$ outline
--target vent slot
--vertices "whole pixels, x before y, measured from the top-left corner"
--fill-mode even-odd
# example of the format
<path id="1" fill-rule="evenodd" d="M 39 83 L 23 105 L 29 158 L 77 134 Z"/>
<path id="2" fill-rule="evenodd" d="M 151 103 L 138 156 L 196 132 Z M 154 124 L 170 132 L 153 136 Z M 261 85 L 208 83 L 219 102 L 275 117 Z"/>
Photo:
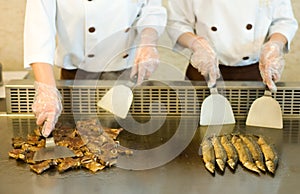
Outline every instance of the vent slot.
<path id="1" fill-rule="evenodd" d="M 146 115 L 150 114 L 159 115 L 175 115 L 192 116 L 199 115 L 201 105 L 204 99 L 210 94 L 208 89 L 204 83 L 191 85 L 189 82 L 183 81 L 179 82 L 173 82 L 161 84 L 159 83 L 136 87 L 133 91 L 134 97 L 132 105 L 130 109 L 131 114 L 135 114 Z M 62 96 L 63 110 L 62 114 L 110 114 L 106 111 L 97 107 L 97 103 L 114 84 L 110 81 L 101 81 L 101 85 L 91 86 L 87 84 L 85 85 L 75 86 L 68 82 L 58 81 L 58 88 Z M 264 85 L 256 82 L 246 82 L 226 83 L 226 88 L 219 88 L 219 93 L 225 96 L 230 102 L 236 117 L 244 117 L 246 116 L 253 101 L 264 95 Z M 10 82 L 6 87 L 7 113 L 32 113 L 31 106 L 34 100 L 35 91 L 32 84 L 15 80 Z M 284 116 L 300 117 L 300 84 L 294 83 L 284 83 L 284 86 L 278 86 L 278 92 L 272 96 L 279 102 Z"/>

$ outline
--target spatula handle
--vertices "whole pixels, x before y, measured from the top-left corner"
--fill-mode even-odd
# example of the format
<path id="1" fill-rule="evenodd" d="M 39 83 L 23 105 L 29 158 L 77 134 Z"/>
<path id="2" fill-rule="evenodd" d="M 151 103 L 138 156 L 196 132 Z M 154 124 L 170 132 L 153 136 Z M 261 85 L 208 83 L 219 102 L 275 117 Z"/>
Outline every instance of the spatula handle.
<path id="1" fill-rule="evenodd" d="M 133 88 L 136 84 L 137 83 L 138 75 L 137 74 L 135 75 L 131 78 L 130 79 L 126 84 L 129 88 Z"/>
<path id="2" fill-rule="evenodd" d="M 264 96 L 272 96 L 272 92 L 270 90 L 266 89 L 264 92 Z"/>
<path id="3" fill-rule="evenodd" d="M 218 90 L 216 86 L 216 84 L 214 85 L 213 86 L 208 89 L 210 89 L 210 93 L 213 94 L 218 94 Z"/>
<path id="4" fill-rule="evenodd" d="M 56 145 L 54 141 L 54 138 L 52 137 L 48 137 L 47 139 L 46 137 L 46 142 L 45 147 L 52 147 Z"/>

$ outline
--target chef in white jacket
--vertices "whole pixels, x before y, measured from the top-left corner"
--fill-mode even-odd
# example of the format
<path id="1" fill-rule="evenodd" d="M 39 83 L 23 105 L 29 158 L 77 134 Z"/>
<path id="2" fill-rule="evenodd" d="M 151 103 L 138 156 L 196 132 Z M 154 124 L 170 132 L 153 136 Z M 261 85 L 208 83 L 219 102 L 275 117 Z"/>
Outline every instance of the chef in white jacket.
<path id="1" fill-rule="evenodd" d="M 36 95 L 32 108 L 37 120 L 38 125 L 45 123 L 45 127 L 42 132 L 44 136 L 48 136 L 53 129 L 62 110 L 61 97 L 59 92 L 56 87 L 53 71 L 53 65 L 61 66 L 61 79 L 117 79 L 120 74 L 128 70 L 131 77 L 137 75 L 139 83 L 148 78 L 155 70 L 159 63 L 159 56 L 156 48 L 156 44 L 159 37 L 163 32 L 167 21 L 166 10 L 162 5 L 161 0 L 27 0 L 24 33 L 24 67 L 32 69 L 35 77 L 35 83 Z M 133 40 L 138 40 L 137 45 L 133 47 Z M 133 58 L 133 63 L 127 62 Z M 136 47 L 138 49 L 130 49 Z"/>
<path id="2" fill-rule="evenodd" d="M 216 0 L 169 0 L 168 11 L 168 31 L 174 45 L 174 48 L 178 50 L 185 48 L 189 48 L 192 52 L 190 63 L 186 71 L 187 78 L 194 80 L 207 80 L 209 88 L 215 85 L 217 79 L 222 75 L 223 80 L 236 80 L 247 81 L 262 80 L 272 91 L 276 91 L 276 87 L 275 82 L 279 80 L 284 66 L 283 54 L 289 51 L 291 42 L 298 27 L 298 23 L 294 17 L 290 0 L 232 0 L 228 1 Z"/>

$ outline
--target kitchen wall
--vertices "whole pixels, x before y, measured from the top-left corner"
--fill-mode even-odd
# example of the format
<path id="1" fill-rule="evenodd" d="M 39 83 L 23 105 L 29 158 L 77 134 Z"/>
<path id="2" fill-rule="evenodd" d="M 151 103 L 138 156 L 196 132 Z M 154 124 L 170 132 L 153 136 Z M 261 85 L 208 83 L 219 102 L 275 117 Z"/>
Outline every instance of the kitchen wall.
<path id="1" fill-rule="evenodd" d="M 0 61 L 3 65 L 3 69 L 7 71 L 14 70 L 23 70 L 23 33 L 24 15 L 26 0 L 8 0 L 10 1 L 0 0 L 0 16 L 1 20 L 0 31 Z M 300 31 L 299 29 L 291 46 L 291 52 L 286 55 L 286 66 L 283 74 L 282 81 L 300 81 L 300 73 L 299 62 L 300 54 L 299 56 L 300 46 Z M 186 62 L 184 58 L 176 57 L 177 55 L 173 53 L 169 50 L 161 50 L 161 56 L 165 56 L 164 60 L 168 60 L 168 63 L 173 64 L 182 72 L 185 68 Z M 300 0 L 292 0 L 295 15 L 300 23 Z M 165 34 L 163 37 L 167 42 L 168 36 Z M 166 0 L 163 0 L 164 5 L 167 5 Z M 58 71 L 56 68 L 56 75 L 58 75 Z M 159 73 L 163 73 L 164 69 Z M 173 59 L 177 58 L 176 60 Z"/>

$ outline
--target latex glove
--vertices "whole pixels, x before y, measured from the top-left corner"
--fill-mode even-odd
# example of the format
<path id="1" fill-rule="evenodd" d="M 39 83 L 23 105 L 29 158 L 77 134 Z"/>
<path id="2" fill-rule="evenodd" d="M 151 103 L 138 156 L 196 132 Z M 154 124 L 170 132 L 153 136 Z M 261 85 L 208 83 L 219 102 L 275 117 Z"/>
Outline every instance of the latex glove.
<path id="1" fill-rule="evenodd" d="M 281 76 L 284 66 L 285 63 L 284 58 L 283 48 L 284 46 L 282 42 L 278 41 L 269 41 L 262 46 L 260 57 L 259 66 L 260 72 L 263 79 L 263 81 L 272 92 L 276 92 L 277 90 L 275 83 L 276 82 L 280 80 Z"/>
<path id="2" fill-rule="evenodd" d="M 59 92 L 56 87 L 52 86 L 39 82 L 36 81 L 34 84 L 35 90 L 36 92 L 34 102 L 32 106 L 32 109 L 37 119 L 35 124 L 40 125 L 45 124 L 44 130 L 42 131 L 42 135 L 46 137 L 50 135 L 50 134 L 54 128 L 59 116 L 60 116 L 62 109 L 61 96 Z"/>
<path id="3" fill-rule="evenodd" d="M 138 76 L 137 83 L 138 85 L 142 83 L 143 80 L 148 79 L 157 68 L 160 62 L 159 57 L 158 51 L 156 47 L 156 44 L 158 40 L 158 35 L 156 31 L 148 28 L 148 29 L 143 30 L 143 31 L 140 37 L 140 43 L 137 49 L 134 62 L 131 73 L 130 77 L 132 78 L 136 75 Z"/>
<path id="4" fill-rule="evenodd" d="M 138 76 L 137 83 L 138 85 L 141 84 L 143 80 L 148 79 L 157 68 L 160 62 L 158 52 L 156 48 L 152 46 L 143 46 L 139 48 L 138 47 L 137 53 L 131 73 L 131 77 L 132 77 L 137 74 Z"/>
<path id="5" fill-rule="evenodd" d="M 209 88 L 210 88 L 216 84 L 216 80 L 220 77 L 220 71 L 218 65 L 218 61 L 217 56 L 215 52 L 206 39 L 200 37 L 196 37 L 193 41 L 189 47 L 192 49 L 193 53 L 191 57 L 191 62 L 192 66 L 198 70 L 206 79 Z"/>

